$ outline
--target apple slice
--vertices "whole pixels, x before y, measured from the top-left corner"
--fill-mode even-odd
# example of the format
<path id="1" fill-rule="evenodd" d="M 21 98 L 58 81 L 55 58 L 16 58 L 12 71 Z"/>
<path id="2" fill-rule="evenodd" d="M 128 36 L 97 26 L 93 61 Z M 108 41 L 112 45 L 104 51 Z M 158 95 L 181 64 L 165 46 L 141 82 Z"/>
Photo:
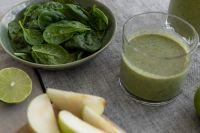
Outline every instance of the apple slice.
<path id="1" fill-rule="evenodd" d="M 59 114 L 58 118 L 58 122 L 61 130 L 62 132 L 63 133 L 106 133 L 102 131 L 101 130 L 94 127 L 83 121 L 71 113 L 67 111 L 61 111 Z"/>
<path id="2" fill-rule="evenodd" d="M 63 110 L 67 110 L 79 117 L 81 117 L 82 111 L 85 105 L 86 106 L 90 108 L 95 112 L 98 114 L 102 114 L 104 111 L 105 103 L 105 99 L 101 97 L 90 95 L 65 91 L 53 89 L 47 89 L 47 93 L 51 100 L 59 109 Z"/>
<path id="3" fill-rule="evenodd" d="M 112 122 L 107 118 L 97 114 L 92 110 L 90 108 L 86 107 L 84 107 L 82 114 L 82 116 L 83 120 L 97 128 L 98 128 L 106 132 L 107 133 L 125 133 L 125 131 L 124 131 L 115 124 Z"/>
<path id="4" fill-rule="evenodd" d="M 59 129 L 57 125 L 57 121 L 49 98 L 46 94 L 41 94 L 43 95 L 40 95 L 34 99 L 33 99 L 28 108 L 27 113 L 28 118 L 28 122 L 32 130 L 37 133 L 60 133 Z"/>

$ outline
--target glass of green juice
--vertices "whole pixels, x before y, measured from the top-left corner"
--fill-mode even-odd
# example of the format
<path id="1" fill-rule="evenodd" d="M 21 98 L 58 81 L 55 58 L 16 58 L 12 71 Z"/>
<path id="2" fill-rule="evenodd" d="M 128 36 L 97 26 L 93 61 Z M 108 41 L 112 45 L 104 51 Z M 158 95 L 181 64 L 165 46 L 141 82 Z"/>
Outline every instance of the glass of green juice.
<path id="1" fill-rule="evenodd" d="M 184 20 L 178 17 L 166 13 L 154 12 L 150 12 L 137 15 L 131 18 L 124 24 L 123 31 L 123 37 L 122 56 L 120 70 L 120 82 L 123 89 L 135 100 L 140 102 L 144 104 L 153 105 L 162 105 L 170 102 L 171 101 L 182 92 L 182 87 L 184 83 L 191 64 L 191 56 L 197 48 L 199 39 L 198 34 L 191 24 Z"/>
<path id="2" fill-rule="evenodd" d="M 182 18 L 186 20 L 192 24 L 200 35 L 200 0 L 170 0 L 169 8 L 168 12 L 171 14 L 173 14 Z"/>

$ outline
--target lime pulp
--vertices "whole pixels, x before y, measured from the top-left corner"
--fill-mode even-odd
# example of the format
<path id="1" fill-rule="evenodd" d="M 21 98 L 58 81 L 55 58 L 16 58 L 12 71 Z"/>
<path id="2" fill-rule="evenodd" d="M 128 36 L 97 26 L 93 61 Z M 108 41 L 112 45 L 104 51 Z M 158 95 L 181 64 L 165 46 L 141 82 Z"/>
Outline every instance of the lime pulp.
<path id="1" fill-rule="evenodd" d="M 17 68 L 5 68 L 1 70 L 0 71 L 0 100 L 6 103 L 18 103 L 24 101 L 30 94 L 32 90 L 32 81 L 28 74 L 21 70 Z"/>

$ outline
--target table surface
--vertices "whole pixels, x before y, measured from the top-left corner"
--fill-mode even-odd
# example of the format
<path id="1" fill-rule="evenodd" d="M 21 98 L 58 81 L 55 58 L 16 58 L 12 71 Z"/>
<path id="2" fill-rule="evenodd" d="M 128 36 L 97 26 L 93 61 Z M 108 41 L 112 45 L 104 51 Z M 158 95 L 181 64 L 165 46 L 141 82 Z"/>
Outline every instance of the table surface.
<path id="1" fill-rule="evenodd" d="M 26 113 L 27 107 L 30 101 L 36 96 L 42 93 L 42 91 L 41 86 L 35 73 L 33 69 L 23 65 L 17 62 L 12 59 L 5 53 L 1 47 L 0 48 L 0 69 L 7 67 L 16 67 L 21 69 L 28 73 L 31 78 L 33 82 L 33 89 L 31 94 L 32 95 L 28 97 L 27 100 L 19 104 L 14 105 L 10 105 L 0 102 L 0 133 L 16 133 L 19 128 L 20 128 L 27 123 Z M 8 0 L 10 1 L 4 0 L 0 0 L 0 18 L 1 20 L 1 16 L 9 9 L 13 6 L 17 4 L 21 0 Z"/>
<path id="2" fill-rule="evenodd" d="M 45 87 L 55 88 L 59 89 L 98 95 L 106 98 L 108 104 L 104 114 L 114 121 L 122 127 L 129 133 L 200 133 L 200 121 L 196 116 L 193 104 L 193 98 L 196 88 L 199 84 L 200 78 L 200 59 L 199 49 L 193 56 L 193 64 L 182 94 L 172 103 L 161 107 L 153 107 L 145 106 L 135 102 L 122 91 L 119 84 L 119 69 L 120 55 L 122 40 L 121 38 L 122 34 L 122 26 L 127 19 L 136 14 L 149 11 L 158 11 L 167 12 L 169 0 L 104 0 L 100 1 L 104 3 L 115 13 L 118 24 L 118 28 L 114 39 L 109 48 L 108 48 L 99 56 L 93 60 L 79 67 L 70 70 L 54 71 L 38 70 L 40 74 Z M 31 99 L 42 92 L 42 89 L 39 83 L 39 81 L 33 69 L 18 63 L 13 60 L 0 48 L 0 54 L 1 58 L 0 63 L 0 68 L 9 67 L 18 67 L 26 71 L 31 77 L 33 81 L 33 94 L 24 102 L 17 105 L 7 105 L 0 102 L 0 133 L 14 133 L 19 128 L 23 126 L 26 122 L 26 112 L 27 106 Z M 23 0 L 0 0 L 0 16 L 14 5 Z"/>

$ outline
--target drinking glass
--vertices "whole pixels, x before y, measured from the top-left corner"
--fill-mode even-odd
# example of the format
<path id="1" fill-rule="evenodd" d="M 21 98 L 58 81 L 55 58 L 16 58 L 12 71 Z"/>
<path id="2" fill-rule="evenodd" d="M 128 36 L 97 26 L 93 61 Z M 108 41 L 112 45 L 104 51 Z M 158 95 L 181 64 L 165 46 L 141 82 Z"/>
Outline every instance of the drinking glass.
<path id="1" fill-rule="evenodd" d="M 140 102 L 144 104 L 153 105 L 160 105 L 165 104 L 173 100 L 177 96 L 181 93 L 182 89 L 181 88 L 184 83 L 191 64 L 191 55 L 193 54 L 197 47 L 199 39 L 198 34 L 191 24 L 184 20 L 176 16 L 165 13 L 157 12 L 150 12 L 133 16 L 124 24 L 123 31 L 123 37 L 122 56 L 120 70 L 120 83 L 123 89 L 135 100 Z"/>
<path id="2" fill-rule="evenodd" d="M 168 12 L 171 14 L 173 14 L 182 18 L 186 20 L 192 24 L 195 28 L 197 31 L 199 35 L 200 33 L 200 17 L 199 13 L 200 7 L 200 0 L 170 0 L 170 2 Z"/>

